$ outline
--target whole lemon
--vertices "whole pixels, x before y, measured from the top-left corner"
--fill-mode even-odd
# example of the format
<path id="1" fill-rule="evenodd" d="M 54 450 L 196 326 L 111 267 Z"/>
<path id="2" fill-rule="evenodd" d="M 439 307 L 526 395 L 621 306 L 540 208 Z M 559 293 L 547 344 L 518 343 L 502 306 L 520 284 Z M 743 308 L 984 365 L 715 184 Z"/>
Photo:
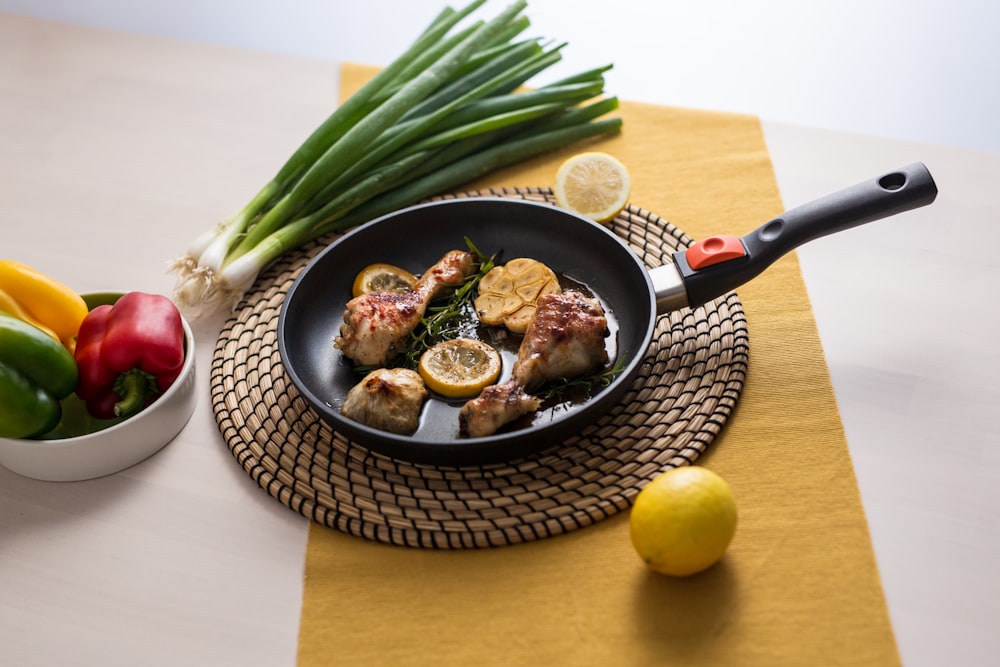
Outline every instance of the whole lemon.
<path id="1" fill-rule="evenodd" d="M 630 514 L 630 536 L 635 551 L 654 571 L 675 576 L 685 576 L 705 570 L 719 560 L 725 553 L 735 533 L 737 521 L 737 509 L 730 485 L 717 474 L 701 466 L 686 466 L 672 469 L 658 475 L 637 495 Z"/>

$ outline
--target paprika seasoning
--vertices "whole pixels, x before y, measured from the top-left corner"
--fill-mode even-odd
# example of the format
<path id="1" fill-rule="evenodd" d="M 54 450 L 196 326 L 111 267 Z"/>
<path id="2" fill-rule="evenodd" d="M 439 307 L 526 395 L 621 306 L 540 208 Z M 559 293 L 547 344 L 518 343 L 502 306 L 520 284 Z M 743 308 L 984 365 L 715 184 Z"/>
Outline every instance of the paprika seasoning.
<path id="1" fill-rule="evenodd" d="M 75 359 L 79 372 L 76 394 L 85 403 L 90 414 L 99 419 L 130 416 L 142 409 L 170 387 L 179 375 L 185 359 L 185 338 L 181 314 L 171 300 L 162 295 L 139 292 L 128 292 L 113 305 L 102 305 L 91 310 L 81 324 L 77 337 Z"/>

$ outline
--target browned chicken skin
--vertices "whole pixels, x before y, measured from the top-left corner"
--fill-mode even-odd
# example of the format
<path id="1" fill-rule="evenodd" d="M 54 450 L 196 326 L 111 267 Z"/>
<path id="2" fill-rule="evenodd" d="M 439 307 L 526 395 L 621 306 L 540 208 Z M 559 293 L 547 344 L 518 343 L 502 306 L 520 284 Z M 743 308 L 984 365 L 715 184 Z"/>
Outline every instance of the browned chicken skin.
<path id="1" fill-rule="evenodd" d="M 577 291 L 569 290 L 543 296 L 538 299 L 536 312 L 529 325 L 519 349 L 511 381 L 485 388 L 480 396 L 467 402 L 459 411 L 460 433 L 468 437 L 480 437 L 493 434 L 502 426 L 539 408 L 542 401 L 528 394 L 550 380 L 578 377 L 598 368 L 609 361 L 604 339 L 609 335 L 607 319 L 599 302 Z"/>
<path id="2" fill-rule="evenodd" d="M 541 400 L 525 393 L 523 387 L 515 380 L 510 380 L 505 383 L 487 386 L 478 397 L 465 403 L 459 412 L 460 434 L 467 437 L 480 437 L 493 434 L 504 425 L 522 416 L 537 411 L 541 404 Z"/>
<path id="3" fill-rule="evenodd" d="M 607 320 L 599 301 L 576 291 L 569 290 L 539 297 L 536 313 L 527 330 L 519 349 L 518 358 L 513 370 L 514 379 L 529 391 L 547 382 L 561 378 L 574 378 L 585 374 L 609 362 L 604 340 L 609 334 Z"/>
<path id="4" fill-rule="evenodd" d="M 343 324 L 334 344 L 344 355 L 360 365 L 386 365 L 405 349 L 408 337 L 420 321 L 426 311 L 427 305 L 441 294 L 443 290 L 461 285 L 472 272 L 475 260 L 471 253 L 454 250 L 448 252 L 433 266 L 424 273 L 411 291 L 401 293 L 385 292 L 365 294 L 350 300 L 346 305 Z"/>
<path id="5" fill-rule="evenodd" d="M 400 368 L 392 369 L 381 368 L 371 372 L 348 392 L 341 409 L 341 413 L 348 418 L 371 427 L 399 434 L 411 434 L 418 428 L 421 408 L 429 394 L 420 375 L 414 371 Z"/>

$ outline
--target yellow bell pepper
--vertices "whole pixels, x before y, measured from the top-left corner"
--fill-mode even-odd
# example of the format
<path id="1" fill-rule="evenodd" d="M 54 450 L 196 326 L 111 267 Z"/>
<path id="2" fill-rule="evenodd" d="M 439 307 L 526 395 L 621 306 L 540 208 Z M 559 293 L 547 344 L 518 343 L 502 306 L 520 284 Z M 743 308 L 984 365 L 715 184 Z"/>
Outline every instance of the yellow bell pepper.
<path id="1" fill-rule="evenodd" d="M 32 268 L 14 260 L 0 260 L 0 309 L 41 329 L 50 333 L 72 352 L 75 347 L 75 338 L 88 309 L 82 297 L 66 285 Z"/>
<path id="2" fill-rule="evenodd" d="M 53 338 L 58 341 L 59 339 L 55 332 L 33 317 L 12 297 L 8 294 L 4 290 L 0 289 L 0 312 L 4 312 L 25 322 L 31 324 Z"/>

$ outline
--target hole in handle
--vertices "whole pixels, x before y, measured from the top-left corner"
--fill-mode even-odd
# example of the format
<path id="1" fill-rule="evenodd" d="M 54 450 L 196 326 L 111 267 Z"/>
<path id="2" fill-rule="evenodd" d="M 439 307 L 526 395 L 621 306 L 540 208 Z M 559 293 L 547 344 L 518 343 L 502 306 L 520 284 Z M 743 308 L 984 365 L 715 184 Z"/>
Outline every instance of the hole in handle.
<path id="1" fill-rule="evenodd" d="M 895 191 L 901 189 L 906 184 L 907 178 L 905 174 L 901 172 L 894 172 L 883 176 L 879 179 L 878 184 L 884 189 L 890 191 Z"/>

